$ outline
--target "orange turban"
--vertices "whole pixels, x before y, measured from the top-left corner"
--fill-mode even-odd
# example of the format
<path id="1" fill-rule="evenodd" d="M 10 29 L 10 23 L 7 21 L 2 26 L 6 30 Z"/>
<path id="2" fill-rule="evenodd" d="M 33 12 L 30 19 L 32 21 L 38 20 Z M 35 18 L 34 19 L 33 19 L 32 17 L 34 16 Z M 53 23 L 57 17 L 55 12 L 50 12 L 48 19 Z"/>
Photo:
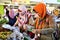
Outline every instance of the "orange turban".
<path id="1" fill-rule="evenodd" d="M 46 14 L 46 5 L 43 3 L 39 3 L 41 4 L 37 4 L 33 9 L 42 16 L 39 17 L 44 18 Z"/>

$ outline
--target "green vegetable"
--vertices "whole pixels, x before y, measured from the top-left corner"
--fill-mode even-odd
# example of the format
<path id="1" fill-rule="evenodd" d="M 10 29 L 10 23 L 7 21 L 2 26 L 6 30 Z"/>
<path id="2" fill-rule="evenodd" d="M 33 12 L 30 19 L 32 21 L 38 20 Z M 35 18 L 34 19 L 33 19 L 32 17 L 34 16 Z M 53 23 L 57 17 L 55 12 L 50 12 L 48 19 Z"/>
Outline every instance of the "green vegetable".
<path id="1" fill-rule="evenodd" d="M 0 24 L 3 24 L 8 22 L 7 19 L 3 18 L 0 19 Z"/>

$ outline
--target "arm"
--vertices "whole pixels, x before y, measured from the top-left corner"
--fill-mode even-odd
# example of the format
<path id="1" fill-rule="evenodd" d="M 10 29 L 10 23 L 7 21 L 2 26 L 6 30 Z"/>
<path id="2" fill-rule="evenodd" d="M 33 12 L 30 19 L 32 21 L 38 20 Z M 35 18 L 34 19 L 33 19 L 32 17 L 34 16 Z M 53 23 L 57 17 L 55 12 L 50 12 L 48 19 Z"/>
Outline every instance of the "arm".
<path id="1" fill-rule="evenodd" d="M 13 26 L 16 26 L 18 24 L 18 20 L 17 20 Z"/>
<path id="2" fill-rule="evenodd" d="M 35 20 L 35 23 L 36 27 L 35 25 L 36 29 L 37 29 L 39 25 L 37 24 L 39 24 L 38 21 L 39 21 L 38 18 Z"/>
<path id="3" fill-rule="evenodd" d="M 25 14 L 24 21 L 26 24 L 27 22 L 27 16 Z"/>

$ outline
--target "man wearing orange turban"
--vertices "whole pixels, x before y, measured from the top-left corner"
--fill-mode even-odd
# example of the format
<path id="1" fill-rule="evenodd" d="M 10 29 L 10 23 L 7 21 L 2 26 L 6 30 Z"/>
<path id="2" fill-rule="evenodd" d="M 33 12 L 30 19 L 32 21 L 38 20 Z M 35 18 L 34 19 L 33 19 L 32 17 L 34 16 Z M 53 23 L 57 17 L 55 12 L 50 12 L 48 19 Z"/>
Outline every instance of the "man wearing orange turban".
<path id="1" fill-rule="evenodd" d="M 44 3 L 40 3 L 38 4 L 32 9 L 40 16 L 35 20 L 36 24 L 36 28 L 39 29 L 44 28 L 44 20 L 43 20 L 46 15 L 46 5 Z M 40 24 L 38 23 L 40 22 Z M 40 21 L 40 20 L 41 20 L 42 21 Z"/>

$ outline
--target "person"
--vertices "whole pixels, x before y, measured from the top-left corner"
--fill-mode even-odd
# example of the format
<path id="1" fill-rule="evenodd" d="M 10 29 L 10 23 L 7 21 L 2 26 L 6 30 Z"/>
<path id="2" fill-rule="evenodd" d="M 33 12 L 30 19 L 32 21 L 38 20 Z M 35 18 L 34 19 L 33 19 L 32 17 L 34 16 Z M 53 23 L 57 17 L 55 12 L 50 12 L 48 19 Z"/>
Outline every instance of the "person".
<path id="1" fill-rule="evenodd" d="M 9 17 L 9 21 L 8 24 L 12 26 L 13 26 L 16 21 L 16 17 L 14 13 L 14 9 L 12 7 L 9 12 L 8 19 Z"/>
<path id="2" fill-rule="evenodd" d="M 40 29 L 44 28 L 44 22 L 46 14 L 46 5 L 44 3 L 40 3 L 36 5 L 33 9 L 34 12 L 38 14 L 38 16 L 36 20 L 35 19 L 36 25 L 36 29 Z"/>
<path id="3" fill-rule="evenodd" d="M 9 11 L 7 6 L 5 9 L 6 9 L 6 13 L 5 13 L 4 17 L 8 17 L 9 21 L 7 24 L 11 25 L 12 27 L 16 21 L 16 15 L 14 13 L 14 9 L 12 8 L 11 7 Z"/>
<path id="4" fill-rule="evenodd" d="M 4 4 L 4 16 L 6 15 L 7 9 L 6 11 L 7 7 L 6 4 L 5 6 Z"/>
<path id="5" fill-rule="evenodd" d="M 36 40 L 38 40 L 38 37 L 40 37 L 40 29 L 41 29 L 45 28 L 45 24 L 46 16 L 46 5 L 44 3 L 40 2 L 40 3 L 35 6 L 34 6 L 33 10 L 36 14 L 37 16 L 35 20 L 35 29 L 33 29 L 32 33 L 33 31 L 36 35 L 36 38 L 35 36 Z M 40 40 L 40 39 L 39 38 L 39 40 Z"/>
<path id="6" fill-rule="evenodd" d="M 55 31 L 53 33 L 54 40 L 59 40 L 59 31 L 57 23 L 58 22 L 60 21 L 58 18 L 58 13 L 60 12 L 56 9 L 54 10 L 53 11 L 53 15 L 52 13 L 55 24 Z"/>
<path id="7" fill-rule="evenodd" d="M 8 29 L 14 32 L 9 36 L 9 37 L 13 36 L 13 40 L 16 40 L 16 36 L 18 36 L 18 39 L 21 40 L 21 37 L 23 37 L 23 35 L 24 34 L 20 33 L 20 29 L 17 27 L 13 26 L 16 20 L 14 13 L 14 11 L 12 7 L 9 12 L 8 10 L 7 13 L 9 13 L 5 15 L 9 18 L 9 22 L 7 24 L 3 24 L 2 27 L 6 29 Z"/>
<path id="8" fill-rule="evenodd" d="M 19 17 L 18 15 L 17 20 L 15 24 L 14 25 L 14 26 L 18 25 L 18 26 L 21 30 L 23 27 L 24 31 L 26 29 L 26 25 L 25 24 L 27 21 L 27 17 L 26 12 L 27 10 L 25 6 L 24 5 L 20 5 L 18 9 L 19 13 Z"/>
<path id="9" fill-rule="evenodd" d="M 56 19 L 58 19 L 58 15 L 59 11 L 56 9 L 54 10 L 53 11 L 53 15 L 52 13 L 53 17 L 54 21 L 55 19 L 55 22 L 57 22 Z"/>

